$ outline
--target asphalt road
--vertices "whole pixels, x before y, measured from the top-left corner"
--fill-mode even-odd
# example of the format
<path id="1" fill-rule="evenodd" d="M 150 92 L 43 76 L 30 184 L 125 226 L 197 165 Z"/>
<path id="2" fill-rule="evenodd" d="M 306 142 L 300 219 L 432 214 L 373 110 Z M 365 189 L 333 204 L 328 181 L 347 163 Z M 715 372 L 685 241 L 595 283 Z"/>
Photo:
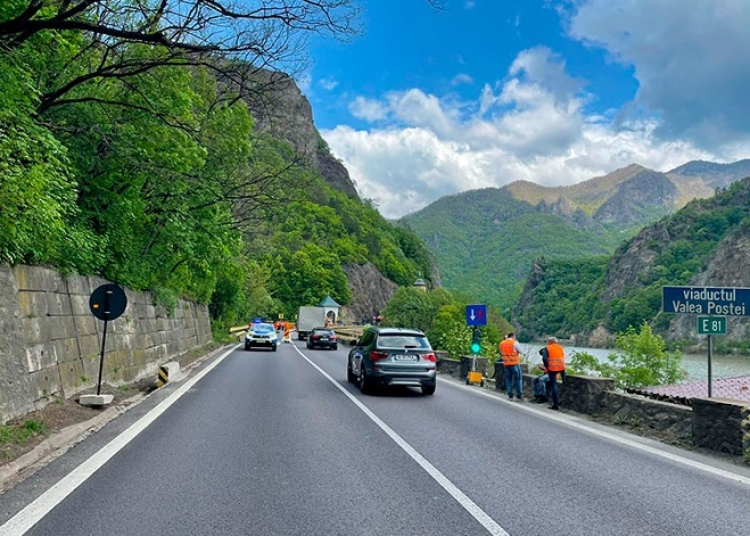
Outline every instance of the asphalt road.
<path id="1" fill-rule="evenodd" d="M 435 396 L 424 396 L 416 389 L 396 389 L 365 397 L 346 381 L 346 346 L 337 350 L 308 350 L 298 342 L 280 345 L 278 352 L 237 349 L 212 360 L 182 381 L 172 383 L 0 497 L 0 535 L 291 535 L 550 535 L 651 535 L 712 536 L 745 534 L 750 523 L 750 470 L 638 438 L 526 402 L 515 402 L 485 390 L 441 378 Z"/>

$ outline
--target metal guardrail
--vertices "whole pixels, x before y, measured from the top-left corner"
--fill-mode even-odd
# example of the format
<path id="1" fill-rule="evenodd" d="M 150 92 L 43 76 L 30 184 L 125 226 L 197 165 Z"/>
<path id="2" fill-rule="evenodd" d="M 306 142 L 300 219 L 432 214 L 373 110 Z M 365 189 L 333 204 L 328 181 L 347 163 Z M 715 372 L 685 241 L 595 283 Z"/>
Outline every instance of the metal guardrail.
<path id="1" fill-rule="evenodd" d="M 334 331 L 341 341 L 345 341 L 347 345 L 353 346 L 356 340 L 357 340 L 362 336 L 363 328 L 359 326 L 343 326 L 341 327 L 333 327 Z"/>

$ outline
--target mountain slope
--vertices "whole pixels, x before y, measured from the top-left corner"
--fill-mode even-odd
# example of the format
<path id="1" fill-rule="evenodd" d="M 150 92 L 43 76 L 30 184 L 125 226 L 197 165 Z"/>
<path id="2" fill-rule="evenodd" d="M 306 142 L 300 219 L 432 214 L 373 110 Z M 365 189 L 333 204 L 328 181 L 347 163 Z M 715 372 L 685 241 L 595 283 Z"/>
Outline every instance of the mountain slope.
<path id="1" fill-rule="evenodd" d="M 514 311 L 514 318 L 530 337 L 552 333 L 565 337 L 573 337 L 587 345 L 611 343 L 612 335 L 647 321 L 670 340 L 696 340 L 694 314 L 660 314 L 662 286 L 693 286 L 750 287 L 750 273 L 746 268 L 750 263 L 750 177 L 732 184 L 712 198 L 693 201 L 674 214 L 646 227 L 631 239 L 623 243 L 607 261 L 589 260 L 566 263 L 558 261 L 536 263 Z M 733 316 L 725 341 L 743 342 L 750 333 L 750 318 Z M 569 277 L 570 273 L 578 274 L 573 282 Z M 561 294 L 567 298 L 564 303 L 558 298 Z M 553 315 L 544 315 L 549 310 L 556 311 Z"/>
<path id="2" fill-rule="evenodd" d="M 468 293 L 480 300 L 506 311 L 514 302 L 520 293 L 533 259 L 541 255 L 571 259 L 612 252 L 618 240 L 601 226 L 590 220 L 582 222 L 576 218 L 581 214 L 557 215 L 554 206 L 544 204 L 536 207 L 524 201 L 518 201 L 507 188 L 478 190 L 444 198 L 403 220 L 424 242 L 434 255 L 445 287 Z"/>
<path id="3" fill-rule="evenodd" d="M 445 286 L 453 290 L 464 291 L 503 310 L 509 309 L 517 300 L 535 258 L 560 259 L 581 259 L 594 255 L 611 254 L 619 243 L 635 234 L 639 229 L 677 210 L 693 199 L 711 197 L 717 189 L 738 180 L 750 165 L 750 159 L 727 165 L 698 162 L 689 163 L 667 173 L 660 173 L 635 164 L 571 186 L 549 188 L 525 181 L 517 181 L 499 189 L 493 188 L 472 191 L 443 198 L 415 213 L 406 216 L 401 220 L 411 227 L 433 253 Z"/>

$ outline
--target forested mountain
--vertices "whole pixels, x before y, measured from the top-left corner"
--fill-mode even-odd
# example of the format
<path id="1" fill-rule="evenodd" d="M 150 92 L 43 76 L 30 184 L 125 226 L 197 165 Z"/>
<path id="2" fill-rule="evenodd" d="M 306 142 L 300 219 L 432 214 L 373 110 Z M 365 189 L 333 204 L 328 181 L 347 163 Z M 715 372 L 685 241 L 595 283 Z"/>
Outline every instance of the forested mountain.
<path id="1" fill-rule="evenodd" d="M 517 300 L 533 260 L 541 254 L 570 259 L 611 252 L 618 242 L 600 226 L 582 214 L 565 215 L 552 213 L 552 206 L 542 207 L 517 200 L 508 189 L 483 189 L 443 198 L 422 210 L 403 219 L 422 239 L 435 256 L 443 283 L 448 288 L 466 292 L 506 312 Z M 585 221 L 578 223 L 575 219 L 578 215 Z"/>
<path id="2" fill-rule="evenodd" d="M 528 337 L 555 334 L 565 338 L 574 337 L 583 344 L 596 346 L 611 343 L 612 335 L 648 321 L 657 332 L 674 341 L 696 342 L 695 315 L 661 313 L 662 286 L 685 286 L 750 287 L 750 197 L 750 176 L 720 189 L 714 197 L 693 201 L 674 214 L 646 227 L 635 236 L 621 244 L 611 257 L 568 262 L 540 259 L 534 264 L 520 300 L 514 311 L 514 321 Z M 731 317 L 727 337 L 722 337 L 722 344 L 747 345 L 750 327 L 747 317 Z"/>
<path id="3" fill-rule="evenodd" d="M 389 296 L 359 296 L 350 280 L 367 276 L 388 292 L 433 273 L 429 252 L 411 231 L 389 223 L 358 197 L 344 169 L 332 158 L 311 122 L 309 106 L 288 77 L 272 67 L 294 58 L 298 32 L 338 33 L 347 31 L 349 16 L 345 3 L 322 1 L 306 7 L 294 2 L 277 1 L 261 12 L 222 9 L 222 2 L 61 2 L 10 0 L 0 3 L 0 262 L 50 265 L 58 270 L 99 275 L 137 290 L 150 290 L 165 305 L 180 295 L 209 304 L 217 326 L 242 323 L 255 316 L 293 315 L 299 305 L 316 304 L 329 294 L 340 303 L 370 313 L 384 306 Z"/>
<path id="4" fill-rule="evenodd" d="M 434 254 L 445 287 L 468 291 L 483 301 L 507 311 L 516 303 L 536 258 L 564 261 L 611 254 L 619 244 L 644 226 L 676 211 L 691 199 L 712 197 L 716 188 L 722 188 L 744 176 L 750 169 L 750 159 L 726 165 L 703 162 L 691 162 L 667 173 L 660 173 L 634 164 L 609 174 L 566 187 L 546 187 L 524 181 L 517 181 L 499 189 L 494 188 L 471 191 L 441 199 L 401 220 L 412 228 Z"/>

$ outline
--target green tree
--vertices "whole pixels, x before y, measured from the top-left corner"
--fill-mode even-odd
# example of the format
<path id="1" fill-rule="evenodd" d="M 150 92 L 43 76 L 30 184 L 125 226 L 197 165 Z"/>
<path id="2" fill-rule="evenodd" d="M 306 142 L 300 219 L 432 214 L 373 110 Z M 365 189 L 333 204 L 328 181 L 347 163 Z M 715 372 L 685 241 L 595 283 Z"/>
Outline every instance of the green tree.
<path id="1" fill-rule="evenodd" d="M 686 373 L 681 369 L 682 355 L 679 351 L 667 351 L 665 342 L 661 336 L 653 333 L 651 326 L 643 321 L 638 332 L 631 326 L 625 332 L 618 335 L 616 341 L 617 353 L 610 354 L 608 358 L 613 369 L 604 369 L 605 373 L 612 371 L 617 387 L 623 389 L 672 384 L 684 378 Z"/>
<path id="2" fill-rule="evenodd" d="M 568 364 L 568 371 L 575 374 L 591 375 L 615 379 L 616 388 L 624 390 L 649 386 L 666 385 L 676 383 L 685 377 L 685 371 L 681 368 L 682 354 L 678 351 L 667 351 L 665 342 L 662 337 L 654 333 L 649 323 L 643 322 L 637 332 L 632 326 L 617 336 L 616 341 L 617 352 L 610 353 L 606 362 L 599 361 L 595 356 L 585 352 L 574 353 Z"/>
<path id="3" fill-rule="evenodd" d="M 428 338 L 436 349 L 447 351 L 450 357 L 456 359 L 463 355 L 468 355 L 471 338 L 471 331 L 465 321 L 465 309 L 458 303 L 452 302 L 440 306 L 432 324 L 427 334 Z"/>
<path id="4" fill-rule="evenodd" d="M 435 317 L 436 310 L 427 292 L 410 286 L 408 287 L 399 287 L 391 298 L 383 312 L 387 324 L 392 326 L 414 328 L 427 332 L 429 329 Z"/>

